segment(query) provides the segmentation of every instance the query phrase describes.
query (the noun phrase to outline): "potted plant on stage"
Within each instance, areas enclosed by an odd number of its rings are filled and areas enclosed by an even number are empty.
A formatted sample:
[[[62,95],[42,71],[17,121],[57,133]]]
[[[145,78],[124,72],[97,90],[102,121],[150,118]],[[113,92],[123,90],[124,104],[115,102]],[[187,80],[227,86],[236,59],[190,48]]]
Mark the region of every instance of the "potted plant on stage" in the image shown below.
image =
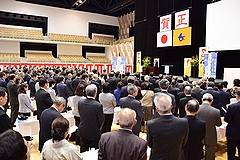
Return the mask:
[[[191,63],[191,76],[194,77],[198,77],[197,74],[198,76],[198,72],[199,58],[197,54],[196,56],[192,56],[190,63]]]
[[[145,56],[142,61],[143,63],[142,67],[143,73],[144,74],[146,74],[147,67],[151,64],[151,57],[147,56]]]

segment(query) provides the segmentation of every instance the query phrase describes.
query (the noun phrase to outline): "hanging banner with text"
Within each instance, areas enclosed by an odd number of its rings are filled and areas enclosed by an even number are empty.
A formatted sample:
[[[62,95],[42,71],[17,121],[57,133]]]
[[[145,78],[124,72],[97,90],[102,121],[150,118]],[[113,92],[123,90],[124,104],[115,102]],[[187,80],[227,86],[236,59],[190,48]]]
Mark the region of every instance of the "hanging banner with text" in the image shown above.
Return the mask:
[[[192,58],[184,58],[184,75],[191,75],[191,61],[190,63],[191,59]]]
[[[141,51],[139,51],[137,52],[136,63],[136,72],[141,72]]]
[[[208,47],[199,47],[199,64],[198,77],[203,77],[204,75],[204,56],[207,52],[208,54]]]
[[[209,53],[205,53],[204,58],[204,76],[207,77],[212,77],[216,78],[217,61],[217,56],[218,52],[213,52]]]

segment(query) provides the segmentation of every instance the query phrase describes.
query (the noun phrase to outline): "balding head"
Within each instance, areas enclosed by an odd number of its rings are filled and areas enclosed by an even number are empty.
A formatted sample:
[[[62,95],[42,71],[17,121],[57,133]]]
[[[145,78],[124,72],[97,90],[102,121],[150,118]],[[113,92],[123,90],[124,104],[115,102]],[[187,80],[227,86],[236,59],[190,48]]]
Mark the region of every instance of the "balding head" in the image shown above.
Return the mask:
[[[132,129],[132,128],[136,123],[136,112],[133,110],[129,108],[124,108],[123,110],[122,108],[119,114],[119,119],[118,121],[121,128],[123,128]]]
[[[185,108],[185,109],[187,113],[188,115],[188,113],[196,115],[198,112],[199,108],[199,104],[197,100],[189,100],[186,105]]]
[[[192,91],[192,88],[189,86],[185,86],[184,90],[184,94],[187,95],[191,95]]]

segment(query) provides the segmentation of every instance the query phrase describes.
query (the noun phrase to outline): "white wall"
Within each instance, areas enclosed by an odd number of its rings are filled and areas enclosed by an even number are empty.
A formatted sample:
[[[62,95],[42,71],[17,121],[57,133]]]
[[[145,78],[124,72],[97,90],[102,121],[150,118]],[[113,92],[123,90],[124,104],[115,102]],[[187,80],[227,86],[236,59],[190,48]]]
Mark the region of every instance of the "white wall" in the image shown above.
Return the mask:
[[[48,17],[48,32],[55,33],[73,34],[78,35],[82,35],[87,36],[88,34],[88,22],[98,23],[111,25],[118,26],[118,24],[117,17],[108,16],[104,15],[90,13],[86,12],[82,12],[73,10],[63,9],[54,7],[50,7],[41,5],[37,5],[28,3],[20,2],[13,0],[0,0],[0,10],[3,11],[25,14]]]
[[[240,48],[240,0],[221,0],[221,1],[207,5],[207,10],[206,31],[206,47],[209,47],[209,51],[230,50],[239,50]]]

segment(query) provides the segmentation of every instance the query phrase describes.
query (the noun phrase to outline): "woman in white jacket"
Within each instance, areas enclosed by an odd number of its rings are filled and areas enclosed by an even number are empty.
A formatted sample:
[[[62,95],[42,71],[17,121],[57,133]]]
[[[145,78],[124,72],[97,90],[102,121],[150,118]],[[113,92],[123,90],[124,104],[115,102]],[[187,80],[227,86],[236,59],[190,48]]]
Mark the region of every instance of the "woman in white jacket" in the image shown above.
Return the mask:
[[[34,108],[32,104],[31,105],[31,100],[29,96],[27,94],[28,88],[28,84],[23,83],[21,84],[20,85],[18,89],[18,93],[19,109],[19,115],[21,115],[28,116],[28,118],[31,114],[31,112],[34,112]]]

